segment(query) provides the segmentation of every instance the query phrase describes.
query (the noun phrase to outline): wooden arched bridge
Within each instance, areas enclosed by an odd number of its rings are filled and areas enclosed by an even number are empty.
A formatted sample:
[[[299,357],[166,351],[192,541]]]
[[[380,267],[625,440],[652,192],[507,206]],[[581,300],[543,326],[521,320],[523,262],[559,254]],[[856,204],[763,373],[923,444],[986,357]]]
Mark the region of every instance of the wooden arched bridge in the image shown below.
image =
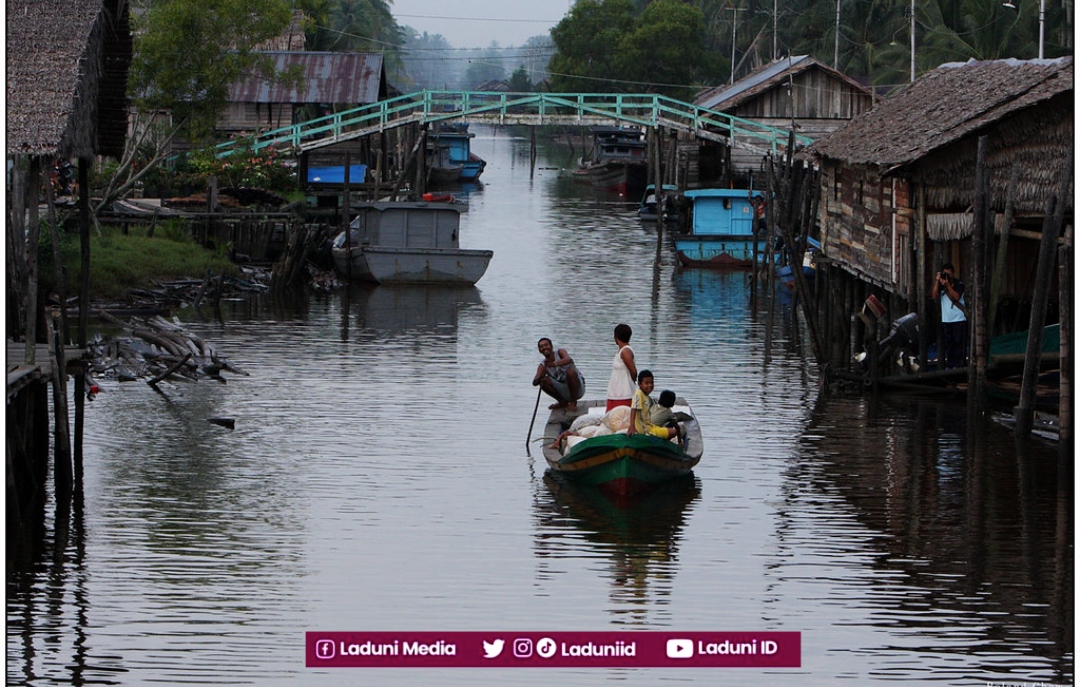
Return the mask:
[[[790,132],[655,94],[509,93],[457,91],[420,91],[261,133],[251,142],[256,150],[269,146],[289,146],[299,154],[412,124],[426,125],[441,122],[463,122],[502,125],[539,125],[556,124],[578,126],[618,123],[690,133],[698,138],[764,153],[772,153],[788,148]],[[219,156],[229,155],[235,143],[219,145]],[[812,142],[804,136],[795,136],[796,148]]]

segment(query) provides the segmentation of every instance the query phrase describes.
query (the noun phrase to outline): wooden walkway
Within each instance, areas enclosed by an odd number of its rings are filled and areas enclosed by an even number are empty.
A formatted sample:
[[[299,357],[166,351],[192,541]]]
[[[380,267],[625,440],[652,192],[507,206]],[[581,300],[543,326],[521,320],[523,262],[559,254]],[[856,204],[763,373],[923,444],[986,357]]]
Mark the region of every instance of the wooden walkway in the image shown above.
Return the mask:
[[[35,362],[31,364],[25,363],[25,344],[8,341],[6,351],[7,387],[7,397],[9,401],[22,389],[34,382],[41,380],[49,380],[53,372],[50,352],[46,344],[36,344],[35,349]],[[65,352],[65,360],[70,362],[81,358],[84,351],[76,347],[66,347]]]

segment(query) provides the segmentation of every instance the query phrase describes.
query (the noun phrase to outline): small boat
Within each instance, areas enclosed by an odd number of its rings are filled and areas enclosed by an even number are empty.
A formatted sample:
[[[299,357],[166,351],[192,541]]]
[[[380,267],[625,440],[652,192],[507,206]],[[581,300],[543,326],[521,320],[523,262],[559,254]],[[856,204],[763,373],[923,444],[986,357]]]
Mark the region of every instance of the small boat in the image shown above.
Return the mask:
[[[816,275],[816,266],[814,262],[816,254],[821,248],[820,242],[812,238],[807,237],[807,244],[802,263],[804,276],[807,281],[812,281]],[[795,287],[795,279],[793,271],[790,265],[778,265],[775,272],[784,288],[790,291],[794,291]]]
[[[553,441],[573,426],[577,419],[585,415],[586,425],[597,425],[605,415],[606,400],[578,401],[578,413],[569,413],[564,409],[553,409],[545,428],[543,454],[551,470],[575,481],[595,486],[617,496],[628,496],[640,493],[673,478],[690,473],[702,456],[703,446],[699,423],[686,400],[678,397],[673,408],[680,423],[685,429],[684,447],[675,442],[644,434],[627,435],[625,431],[588,437],[574,436],[567,437],[565,449],[553,447]]]
[[[451,160],[450,149],[446,146],[429,146],[428,153],[428,182],[435,185],[453,183],[457,182],[463,173],[464,165]]]
[[[647,181],[647,144],[640,128],[619,126],[591,126],[590,130],[594,137],[592,149],[574,173],[576,177],[587,180],[595,187],[625,197],[634,197],[644,189]]]
[[[347,279],[382,284],[438,284],[456,286],[473,285],[483,276],[493,255],[491,250],[463,249],[458,246],[460,215],[467,206],[455,203],[399,202],[373,202],[352,206],[357,213],[348,232],[341,232],[331,243],[331,253],[336,271]]]
[[[658,218],[658,204],[654,184],[649,184],[646,188],[637,211],[639,218],[644,221],[650,221],[655,222]],[[679,218],[677,211],[665,209],[664,222],[677,222]],[[677,193],[679,189],[674,185],[663,185],[662,189],[664,196],[669,197]],[[666,203],[665,208],[669,204],[665,201],[661,201]]]
[[[701,189],[684,192],[684,197],[690,201],[691,207],[689,233],[674,236],[673,241],[679,262],[686,267],[747,268],[752,266],[756,249],[758,256],[763,255],[763,238],[755,232],[755,210],[754,200],[763,198],[762,192],[745,189]]]
[[[486,167],[486,161],[471,151],[471,140],[476,135],[468,131],[468,124],[459,124],[441,123],[430,139],[433,146],[446,151],[447,157],[446,167],[461,167],[457,171],[457,177],[451,181],[459,181],[470,182],[478,179]]]

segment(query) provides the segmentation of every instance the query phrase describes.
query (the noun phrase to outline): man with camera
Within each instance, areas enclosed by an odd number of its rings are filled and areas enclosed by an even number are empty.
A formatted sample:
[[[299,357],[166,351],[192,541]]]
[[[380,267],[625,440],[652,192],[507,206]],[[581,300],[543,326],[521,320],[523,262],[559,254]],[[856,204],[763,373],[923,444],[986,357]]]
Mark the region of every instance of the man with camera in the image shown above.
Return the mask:
[[[966,363],[967,322],[964,297],[964,283],[954,276],[954,266],[950,263],[945,263],[936,275],[931,296],[941,302],[941,322],[943,333],[944,354],[939,354],[939,360],[943,360],[945,369],[963,367]]]

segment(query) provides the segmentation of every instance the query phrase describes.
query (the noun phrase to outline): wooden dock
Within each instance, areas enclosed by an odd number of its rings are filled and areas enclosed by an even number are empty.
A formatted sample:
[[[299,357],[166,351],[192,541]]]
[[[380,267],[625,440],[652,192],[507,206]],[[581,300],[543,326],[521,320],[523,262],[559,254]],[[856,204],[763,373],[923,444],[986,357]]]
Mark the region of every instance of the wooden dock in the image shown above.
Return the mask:
[[[53,359],[46,344],[36,344],[34,351],[34,363],[25,363],[25,344],[8,341],[6,351],[7,387],[7,398],[9,402],[16,395],[29,384],[39,381],[48,382],[51,378],[53,371],[52,367]],[[65,359],[68,363],[81,359],[85,351],[76,347],[65,347]]]

